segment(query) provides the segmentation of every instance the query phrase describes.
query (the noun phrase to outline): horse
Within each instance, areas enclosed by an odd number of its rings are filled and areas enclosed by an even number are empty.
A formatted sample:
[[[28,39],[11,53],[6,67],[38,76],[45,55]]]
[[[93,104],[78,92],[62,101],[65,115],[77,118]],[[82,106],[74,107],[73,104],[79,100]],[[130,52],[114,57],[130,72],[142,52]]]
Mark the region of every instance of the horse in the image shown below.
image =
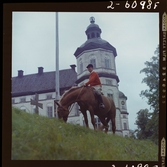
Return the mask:
[[[107,134],[108,130],[108,123],[111,119],[112,125],[112,130],[114,135],[115,133],[116,127],[115,122],[116,112],[116,108],[113,100],[110,98],[103,95],[102,96],[102,97],[105,107],[104,109],[99,108],[99,103],[95,95],[95,91],[92,87],[88,86],[89,87],[82,86],[80,87],[72,87],[67,91],[66,91],[58,102],[55,99],[54,101],[58,106],[57,110],[58,114],[58,116],[61,120],[62,117],[63,119],[66,123],[69,113],[69,109],[72,104],[76,102],[77,102],[80,107],[80,111],[81,111],[84,117],[86,126],[89,127],[88,124],[87,114],[86,111],[88,110],[90,113],[91,118],[91,122],[94,128],[95,131],[96,129],[95,124],[94,115],[97,115],[103,125],[101,127],[101,131],[104,127]]]

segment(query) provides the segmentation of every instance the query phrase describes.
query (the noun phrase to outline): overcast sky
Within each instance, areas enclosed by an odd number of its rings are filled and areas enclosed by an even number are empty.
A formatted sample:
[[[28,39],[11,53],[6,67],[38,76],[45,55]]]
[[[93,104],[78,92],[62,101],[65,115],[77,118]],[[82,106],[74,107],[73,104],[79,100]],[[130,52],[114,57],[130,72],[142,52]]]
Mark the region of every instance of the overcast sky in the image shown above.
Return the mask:
[[[129,123],[130,129],[136,129],[135,122],[137,116],[136,113],[141,109],[150,108],[147,104],[147,99],[142,99],[139,95],[141,91],[147,89],[147,86],[143,83],[141,83],[145,75],[139,71],[145,67],[144,62],[149,61],[157,47],[159,43],[159,13],[125,13],[121,12],[117,13],[91,12],[59,12],[59,69],[69,69],[71,64],[76,64],[76,57],[73,55],[77,48],[81,46],[87,39],[85,32],[90,23],[89,19],[91,16],[95,17],[95,23],[98,24],[102,31],[101,38],[109,42],[109,43],[117,49],[116,66],[117,74],[120,80],[119,85],[119,90],[123,92],[127,97],[127,106],[129,114]],[[44,72],[53,71],[56,69],[55,64],[55,30],[55,12],[13,12],[12,25],[12,76],[17,76],[18,70],[23,70],[25,75],[37,73],[39,67],[43,66]]]

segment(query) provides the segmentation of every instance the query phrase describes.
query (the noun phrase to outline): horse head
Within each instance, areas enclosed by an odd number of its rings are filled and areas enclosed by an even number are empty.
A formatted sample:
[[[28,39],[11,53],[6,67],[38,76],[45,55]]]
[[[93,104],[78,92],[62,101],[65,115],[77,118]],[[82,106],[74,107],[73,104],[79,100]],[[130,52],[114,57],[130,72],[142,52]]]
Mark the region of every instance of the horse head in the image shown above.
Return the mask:
[[[58,106],[57,111],[59,119],[63,119],[66,123],[69,113],[68,109],[65,108],[59,103],[55,100],[54,101],[57,105]]]

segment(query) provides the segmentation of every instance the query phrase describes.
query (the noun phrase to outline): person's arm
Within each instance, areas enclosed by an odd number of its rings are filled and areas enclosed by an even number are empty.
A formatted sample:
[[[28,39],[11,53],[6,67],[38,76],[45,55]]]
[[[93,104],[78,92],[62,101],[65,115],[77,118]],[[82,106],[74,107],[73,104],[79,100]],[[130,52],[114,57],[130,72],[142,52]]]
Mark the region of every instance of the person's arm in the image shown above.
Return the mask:
[[[89,84],[94,82],[96,78],[96,74],[97,75],[94,71],[94,73],[92,73],[90,77],[88,82],[85,83],[86,86],[90,85]]]

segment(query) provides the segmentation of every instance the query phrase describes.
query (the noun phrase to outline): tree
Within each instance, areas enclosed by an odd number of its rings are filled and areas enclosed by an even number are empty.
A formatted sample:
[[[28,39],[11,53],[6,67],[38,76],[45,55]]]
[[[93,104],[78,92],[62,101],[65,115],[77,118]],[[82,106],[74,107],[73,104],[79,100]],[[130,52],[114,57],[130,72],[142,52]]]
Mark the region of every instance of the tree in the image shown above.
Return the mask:
[[[148,61],[145,62],[146,67],[140,71],[140,73],[144,72],[146,76],[142,81],[142,83],[146,83],[149,88],[149,90],[147,90],[141,91],[140,97],[146,97],[148,100],[148,106],[149,104],[151,109],[152,108],[155,113],[159,113],[159,48],[158,46],[154,53],[156,55],[152,57],[150,62]]]
[[[137,125],[138,129],[136,131],[135,129],[136,137],[139,139],[147,139],[151,137],[149,136],[153,135],[151,133],[151,131],[148,127],[147,129],[147,125],[150,119],[149,116],[150,118],[150,114],[148,109],[141,109],[137,114],[137,119],[135,123]]]
[[[147,77],[143,78],[142,83],[143,83],[147,84],[148,88],[148,89],[141,91],[141,92],[140,96],[144,98],[144,97],[148,99],[147,103],[150,105],[150,109],[152,109],[152,112],[149,112],[148,109],[143,110],[143,109],[138,112],[137,114],[138,114],[136,122],[136,124],[138,128],[139,129],[135,130],[137,138],[140,139],[150,139],[156,143],[158,143],[158,138],[159,112],[159,45],[154,52],[155,55],[152,57],[150,62],[148,61],[145,62],[146,67],[140,71],[140,73],[144,72],[146,76]]]

